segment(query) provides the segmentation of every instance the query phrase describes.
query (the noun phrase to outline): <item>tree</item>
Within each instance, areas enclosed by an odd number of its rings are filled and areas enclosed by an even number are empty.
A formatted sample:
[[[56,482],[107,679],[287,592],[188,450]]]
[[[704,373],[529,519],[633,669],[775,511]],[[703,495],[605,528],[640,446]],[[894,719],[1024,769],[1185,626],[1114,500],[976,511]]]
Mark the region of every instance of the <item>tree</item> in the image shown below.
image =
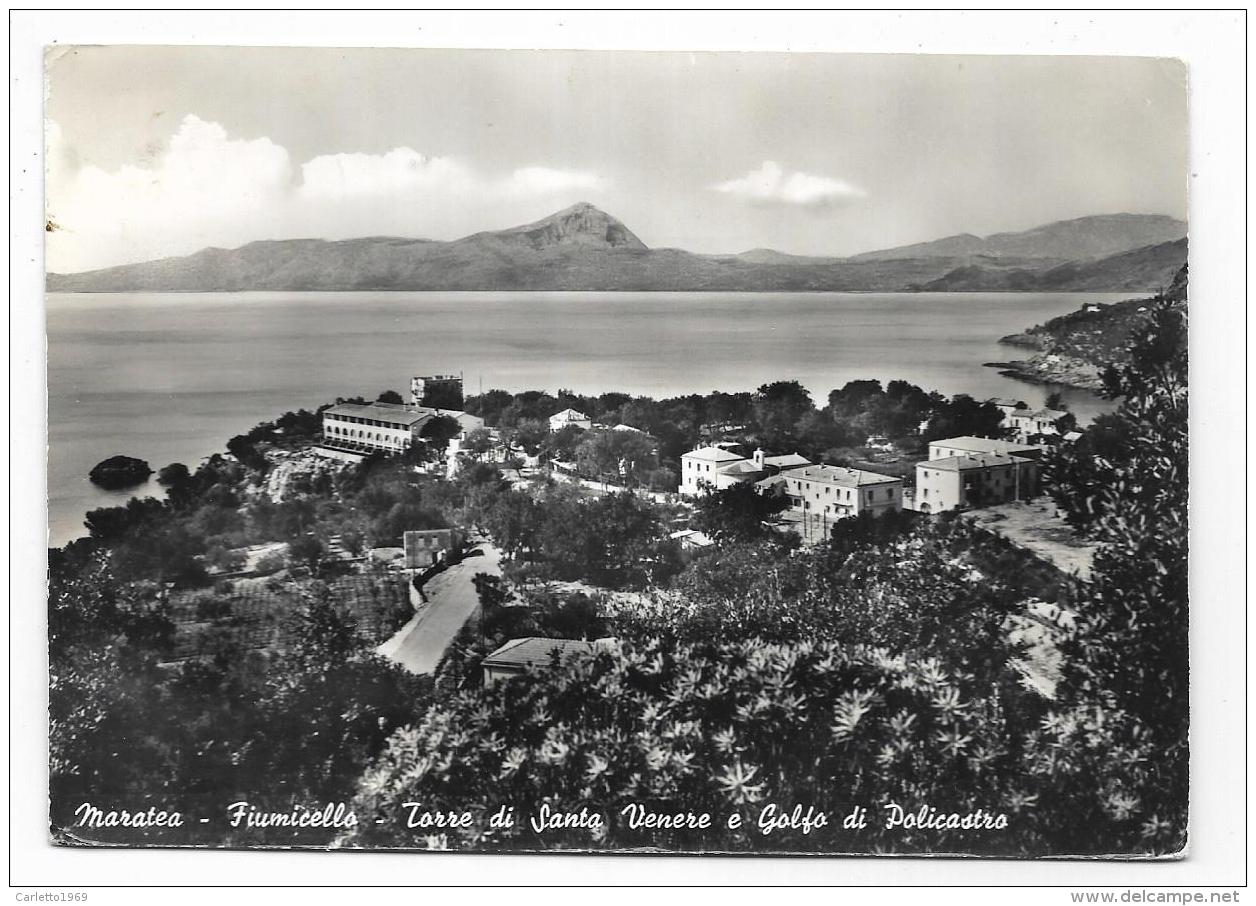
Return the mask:
[[[548,421],[537,418],[522,418],[517,420],[514,427],[508,434],[511,441],[521,446],[527,453],[535,455],[550,436]]]
[[[699,498],[693,525],[717,541],[726,542],[739,542],[764,538],[775,532],[764,523],[788,507],[788,500],[782,496],[760,494],[751,483],[739,482],[727,488],[716,490]]]
[[[402,396],[394,390],[383,390],[378,396],[377,401],[382,403],[397,404],[399,405],[404,403]]]
[[[1001,437],[1007,432],[1002,424],[1003,414],[993,403],[982,403],[965,394],[957,394],[948,402],[944,402],[937,407],[930,418],[923,436],[925,442],[946,438],[962,436]]]
[[[461,432],[461,427],[457,420],[449,416],[441,415],[433,418],[424,425],[420,432],[420,437],[432,448],[439,452],[444,450],[451,439],[458,436]]]
[[[588,431],[576,450],[576,461],[582,473],[587,476],[602,479],[622,480],[633,486],[641,484],[649,473],[658,465],[653,445],[648,436],[636,432],[607,430]]]
[[[584,500],[565,495],[544,500],[541,507],[542,520],[537,537],[537,549],[545,554],[563,579],[580,579],[613,588],[664,580],[676,568],[672,547],[665,533],[658,508],[628,491]]]
[[[493,449],[493,440],[491,432],[485,428],[476,428],[469,432],[461,444],[462,451],[477,457],[485,455]]]
[[[548,433],[538,449],[540,453],[547,461],[573,461],[576,457],[577,451],[587,432],[577,425],[567,425],[555,432]]]
[[[1145,843],[1162,852],[1180,850],[1186,833],[1188,728],[1188,588],[1187,584],[1188,472],[1187,322],[1184,307],[1162,301],[1150,308],[1146,325],[1131,339],[1128,365],[1111,366],[1104,375],[1106,395],[1123,400],[1115,414],[1088,430],[1077,444],[1058,447],[1044,460],[1044,482],[1071,523],[1087,531],[1100,545],[1094,560],[1091,582],[1078,590],[1078,630],[1063,648],[1067,667],[1061,686],[1061,696],[1081,709],[1091,702],[1108,703],[1109,734],[1123,734],[1128,746],[1140,740],[1150,741],[1149,763],[1155,768],[1142,787],[1124,783],[1138,805],[1131,810],[1144,821]]]
[[[157,483],[168,490],[175,488],[181,488],[191,482],[192,474],[182,462],[172,462],[167,466],[162,466],[162,470],[157,473]]]
[[[325,554],[325,547],[322,541],[314,534],[306,534],[293,539],[288,545],[288,556],[290,562],[307,566],[312,569],[316,569]]]
[[[268,464],[266,459],[245,435],[237,435],[229,440],[226,446],[228,452],[241,464],[255,471],[264,472]]]
[[[798,381],[779,381],[760,386],[753,397],[753,413],[764,443],[769,446],[778,447],[790,446],[798,423],[802,417],[812,411],[814,407],[808,392]]]
[[[514,558],[524,551],[533,548],[540,521],[537,505],[528,495],[512,490],[498,494],[482,517],[482,523],[498,547],[510,558]]]
[[[181,508],[190,503],[194,496],[194,489],[192,476],[186,464],[175,462],[164,467],[159,471],[157,480],[160,485],[166,489],[167,497],[171,504],[177,508]]]
[[[467,397],[464,404],[465,411],[484,419],[487,425],[500,425],[499,415],[513,401],[513,395],[504,390],[492,389],[479,396]]]
[[[151,524],[160,518],[163,508],[161,502],[153,498],[131,498],[124,507],[97,508],[86,513],[84,524],[92,539],[106,545],[115,543],[131,535],[143,526]]]

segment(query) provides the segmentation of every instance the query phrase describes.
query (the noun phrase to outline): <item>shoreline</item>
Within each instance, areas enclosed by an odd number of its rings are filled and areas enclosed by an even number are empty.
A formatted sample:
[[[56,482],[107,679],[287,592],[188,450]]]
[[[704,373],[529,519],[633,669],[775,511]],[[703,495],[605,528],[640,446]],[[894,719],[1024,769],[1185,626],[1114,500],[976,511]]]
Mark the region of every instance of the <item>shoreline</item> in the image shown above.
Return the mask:
[[[1103,389],[1103,380],[1096,366],[1077,359],[1069,359],[1051,362],[1041,355],[1027,360],[1013,360],[1001,362],[985,362],[982,367],[997,369],[1000,376],[1039,386],[1062,386],[1097,393]]]

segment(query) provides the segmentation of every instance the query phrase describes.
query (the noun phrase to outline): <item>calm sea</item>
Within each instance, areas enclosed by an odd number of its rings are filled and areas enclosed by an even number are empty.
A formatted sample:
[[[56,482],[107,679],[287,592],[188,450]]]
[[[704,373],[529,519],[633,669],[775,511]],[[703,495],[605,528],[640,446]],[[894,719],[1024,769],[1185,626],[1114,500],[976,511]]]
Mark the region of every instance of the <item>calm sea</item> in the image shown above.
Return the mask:
[[[996,339],[1094,301],[1116,301],[1124,295],[1092,294],[380,293],[246,293],[238,294],[50,294],[47,298],[49,406],[49,542],[56,546],[83,534],[82,515],[89,509],[123,503],[131,494],[161,494],[155,483],[123,492],[102,492],[85,475],[96,462],[118,453],[144,458],[156,469],[176,460],[193,467],[235,435],[288,409],[311,408],[339,396],[369,396],[390,388],[405,394],[412,374],[463,372],[468,394],[480,388],[571,390],[588,393],[618,390],[660,397],[696,392],[752,390],[766,381],[797,378],[822,406],[830,390],[856,378],[903,379],[948,394],[963,392],[979,398],[1009,396],[1040,404],[1049,390],[1004,378],[981,363],[1015,357],[1016,350],[999,346]],[[1083,422],[1108,406],[1093,395],[1073,390],[1064,395]]]

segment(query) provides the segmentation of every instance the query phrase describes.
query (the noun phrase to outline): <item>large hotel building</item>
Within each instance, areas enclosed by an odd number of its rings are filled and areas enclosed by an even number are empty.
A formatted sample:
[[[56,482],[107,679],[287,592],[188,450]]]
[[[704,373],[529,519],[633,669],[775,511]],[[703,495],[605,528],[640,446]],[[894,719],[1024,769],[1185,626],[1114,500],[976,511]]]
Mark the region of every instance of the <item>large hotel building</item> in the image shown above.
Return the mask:
[[[436,415],[435,410],[419,410],[401,405],[377,402],[369,404],[338,404],[323,411],[323,443],[331,448],[360,453],[379,452],[396,453],[409,448],[419,438],[422,427]]]

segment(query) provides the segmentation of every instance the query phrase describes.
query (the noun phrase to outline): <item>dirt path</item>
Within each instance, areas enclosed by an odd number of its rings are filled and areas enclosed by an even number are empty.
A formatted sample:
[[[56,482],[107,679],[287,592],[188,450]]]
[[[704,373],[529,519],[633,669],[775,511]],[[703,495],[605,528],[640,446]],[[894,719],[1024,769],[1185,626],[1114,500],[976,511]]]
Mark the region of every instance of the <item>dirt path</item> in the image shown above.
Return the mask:
[[[376,651],[414,674],[428,674],[434,672],[449,645],[479,606],[478,597],[472,579],[478,573],[500,575],[500,552],[485,540],[475,547],[484,554],[473,555],[431,579],[424,588],[429,604]]]

